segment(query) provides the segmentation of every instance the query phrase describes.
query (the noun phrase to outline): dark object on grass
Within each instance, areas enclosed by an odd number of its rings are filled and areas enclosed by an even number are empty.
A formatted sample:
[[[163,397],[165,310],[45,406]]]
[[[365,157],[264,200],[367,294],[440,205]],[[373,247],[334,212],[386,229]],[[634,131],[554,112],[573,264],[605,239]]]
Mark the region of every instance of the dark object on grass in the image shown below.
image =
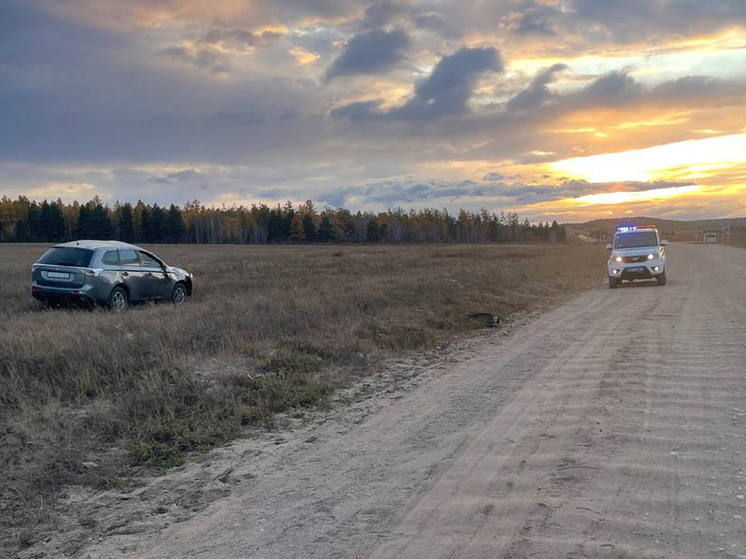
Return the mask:
[[[469,313],[469,318],[482,319],[486,321],[485,326],[489,328],[494,328],[499,327],[500,321],[499,316],[491,313],[473,312],[475,313]]]

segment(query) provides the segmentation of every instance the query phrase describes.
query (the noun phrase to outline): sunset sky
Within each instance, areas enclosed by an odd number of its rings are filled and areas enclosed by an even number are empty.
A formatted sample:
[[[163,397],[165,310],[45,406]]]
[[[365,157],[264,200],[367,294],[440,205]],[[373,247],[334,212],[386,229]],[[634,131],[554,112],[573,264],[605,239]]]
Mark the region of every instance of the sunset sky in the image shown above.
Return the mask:
[[[438,207],[515,211],[533,221],[552,219],[568,222],[601,217],[644,215],[681,219],[746,216],[746,0],[445,0],[371,3],[343,0],[5,0],[0,3],[0,195],[87,200],[96,194],[105,201],[176,203],[197,199],[207,204],[242,204],[313,200],[318,204],[363,209]]]

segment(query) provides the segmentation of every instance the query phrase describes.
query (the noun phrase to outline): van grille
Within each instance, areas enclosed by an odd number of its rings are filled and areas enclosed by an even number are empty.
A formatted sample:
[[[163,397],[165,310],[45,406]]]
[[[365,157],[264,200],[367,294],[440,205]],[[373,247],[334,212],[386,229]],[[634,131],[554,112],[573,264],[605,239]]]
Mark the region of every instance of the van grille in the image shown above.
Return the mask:
[[[648,256],[646,255],[642,255],[644,256],[639,256],[623,257],[623,262],[628,263],[636,263],[647,262],[648,260]]]

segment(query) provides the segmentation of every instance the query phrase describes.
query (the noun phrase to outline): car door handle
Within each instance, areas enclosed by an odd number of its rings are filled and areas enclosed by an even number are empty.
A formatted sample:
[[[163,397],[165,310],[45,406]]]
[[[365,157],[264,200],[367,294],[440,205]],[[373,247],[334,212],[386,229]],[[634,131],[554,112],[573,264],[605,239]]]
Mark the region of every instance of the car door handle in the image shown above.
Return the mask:
[[[153,274],[151,272],[147,272],[146,275],[146,277],[153,277]]]
[[[129,276],[129,274],[126,270],[124,273],[123,271],[123,276],[125,277]]]

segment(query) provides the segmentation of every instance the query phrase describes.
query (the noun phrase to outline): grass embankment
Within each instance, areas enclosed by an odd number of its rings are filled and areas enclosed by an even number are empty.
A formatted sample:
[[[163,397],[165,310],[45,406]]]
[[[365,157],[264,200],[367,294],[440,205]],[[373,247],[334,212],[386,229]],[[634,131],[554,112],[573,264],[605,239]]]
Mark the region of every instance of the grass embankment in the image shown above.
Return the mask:
[[[160,246],[152,248],[170,263],[195,273],[195,296],[186,306],[147,305],[116,314],[104,311],[40,310],[29,296],[30,266],[46,247],[39,245],[0,245],[0,383],[0,467],[0,529],[6,534],[39,521],[41,506],[65,483],[105,487],[122,479],[135,465],[170,466],[179,463],[189,451],[206,449],[233,439],[279,410],[317,404],[333,389],[367,373],[381,360],[440,345],[481,325],[465,318],[468,311],[490,311],[503,315],[544,307],[599,280],[606,254],[599,246],[294,246],[272,247],[222,246]]]
[[[731,240],[731,244],[738,247],[742,248],[746,248],[746,231],[738,230],[732,233]]]

